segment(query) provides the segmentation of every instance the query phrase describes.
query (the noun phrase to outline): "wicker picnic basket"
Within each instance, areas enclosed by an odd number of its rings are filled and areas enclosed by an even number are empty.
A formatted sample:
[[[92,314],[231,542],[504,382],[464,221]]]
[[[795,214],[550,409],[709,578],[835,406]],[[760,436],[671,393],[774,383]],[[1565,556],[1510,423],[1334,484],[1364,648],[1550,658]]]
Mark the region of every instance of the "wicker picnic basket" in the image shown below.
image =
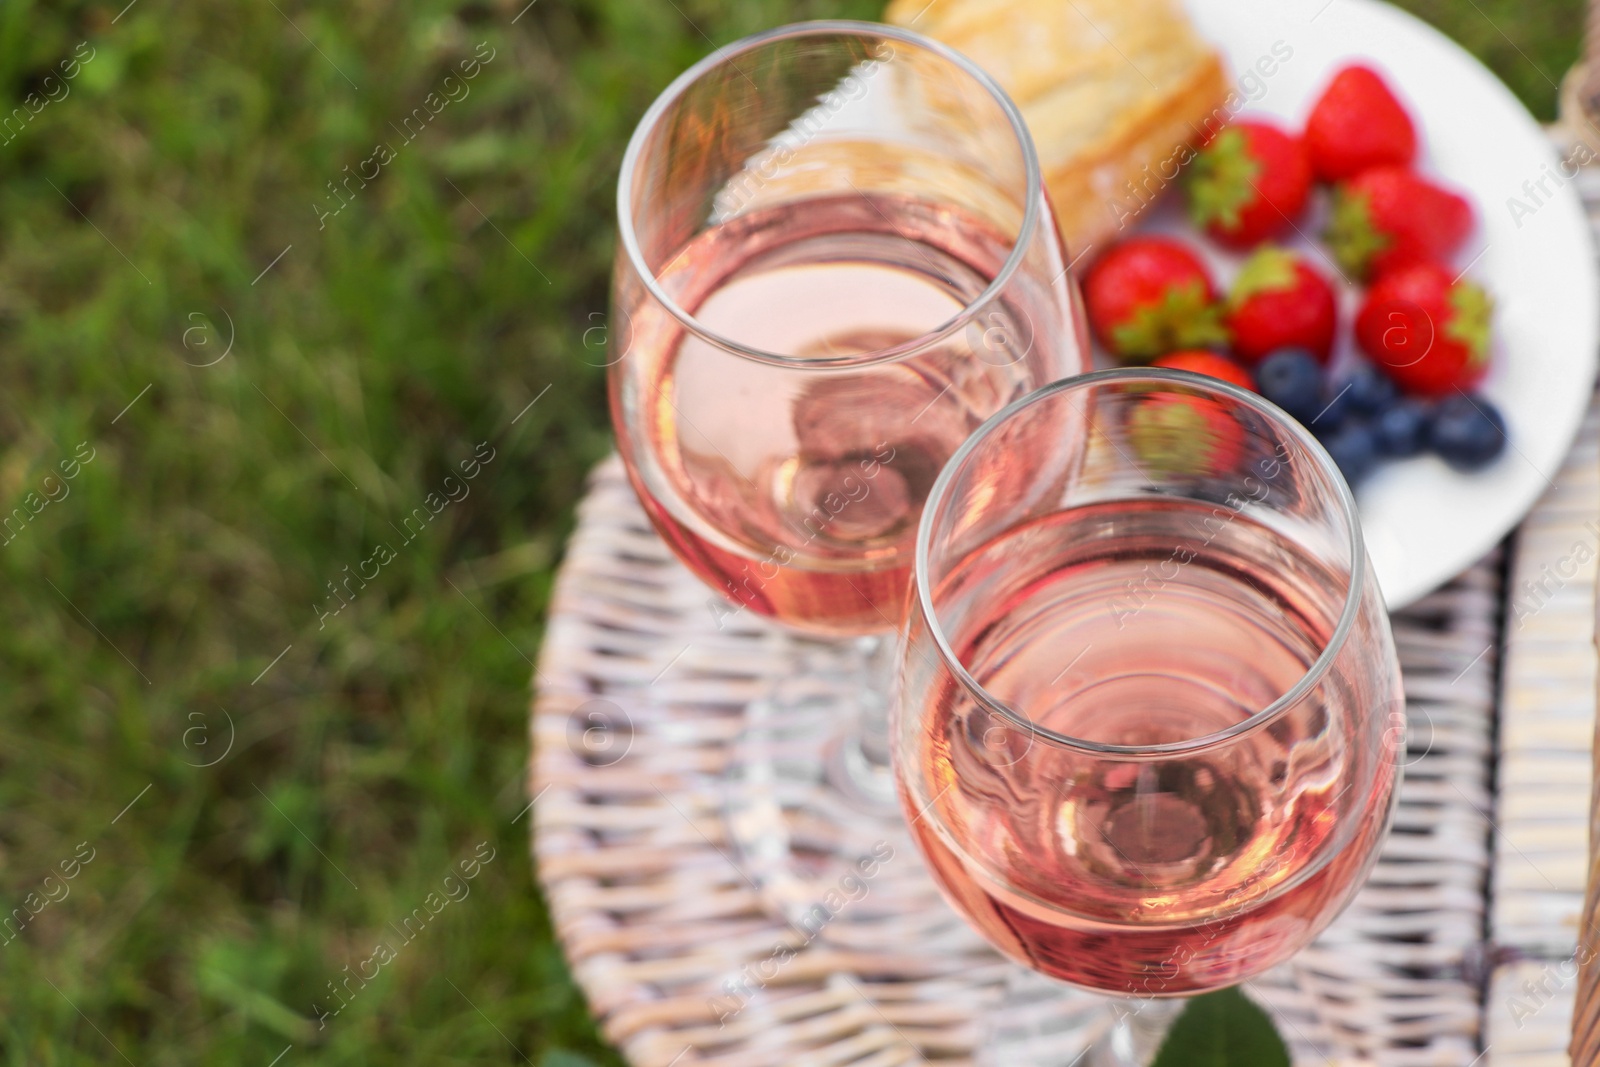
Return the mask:
[[[979,1020],[1005,992],[1007,966],[941,902],[912,849],[900,840],[866,892],[817,931],[788,925],[733,861],[724,825],[722,776],[746,706],[772,684],[805,643],[746,613],[732,618],[708,608],[711,593],[677,563],[649,527],[614,457],[596,470],[555,588],[549,625],[535,676],[531,779],[534,855],[559,938],[603,1031],[636,1067],[955,1064],[978,1062]],[[1534,613],[1518,612],[1518,589],[1583,539],[1600,549],[1600,416],[1593,411],[1578,447],[1514,542],[1393,619],[1413,727],[1395,828],[1368,885],[1337,923],[1290,963],[1247,986],[1275,1018],[1299,1065],[1593,1067],[1600,1035],[1600,978],[1585,972],[1579,1058],[1568,1061],[1590,828],[1590,756],[1595,714],[1595,555]],[[1067,1059],[1096,1036],[1104,1016],[1085,994],[1052,1035]],[[1579,179],[1593,217],[1600,217],[1600,174]]]

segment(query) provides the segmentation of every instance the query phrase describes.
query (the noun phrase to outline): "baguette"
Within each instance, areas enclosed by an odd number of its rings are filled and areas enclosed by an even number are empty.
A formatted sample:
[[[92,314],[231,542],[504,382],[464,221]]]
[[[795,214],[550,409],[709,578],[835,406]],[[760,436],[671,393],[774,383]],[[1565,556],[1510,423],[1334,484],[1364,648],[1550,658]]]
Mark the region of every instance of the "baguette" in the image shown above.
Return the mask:
[[[1177,0],[933,0],[891,0],[885,20],[920,31],[959,50],[992,75],[1018,105],[1036,143],[1044,178],[1068,252],[1074,259],[1097,252],[1148,208],[1193,155],[1195,145],[1226,121],[1229,84],[1219,55],[1197,35]]]

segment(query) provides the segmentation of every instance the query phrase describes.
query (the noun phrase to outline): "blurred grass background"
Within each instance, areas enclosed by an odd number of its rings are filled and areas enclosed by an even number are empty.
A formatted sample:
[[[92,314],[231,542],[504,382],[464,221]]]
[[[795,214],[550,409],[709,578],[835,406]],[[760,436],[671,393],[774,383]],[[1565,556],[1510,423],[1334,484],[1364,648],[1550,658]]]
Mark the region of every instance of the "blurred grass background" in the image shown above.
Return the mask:
[[[563,965],[529,868],[525,788],[527,684],[556,563],[586,471],[609,448],[599,356],[613,236],[613,179],[628,132],[656,92],[713,45],[793,18],[876,15],[876,1],[458,0],[307,2],[0,0],[0,88],[28,117],[0,127],[0,509],[27,508],[0,556],[0,915],[19,916],[0,928],[0,1064],[260,1065],[359,1065],[521,1063],[552,1067],[621,1063],[598,1039]],[[1407,5],[1474,49],[1544,118],[1579,45],[1580,0],[1406,0]],[[490,854],[464,900],[449,905],[334,1017],[331,992],[462,861]],[[475,454],[494,456],[409,544],[393,527]],[[410,142],[395,125],[465,61],[487,57],[466,87]]]

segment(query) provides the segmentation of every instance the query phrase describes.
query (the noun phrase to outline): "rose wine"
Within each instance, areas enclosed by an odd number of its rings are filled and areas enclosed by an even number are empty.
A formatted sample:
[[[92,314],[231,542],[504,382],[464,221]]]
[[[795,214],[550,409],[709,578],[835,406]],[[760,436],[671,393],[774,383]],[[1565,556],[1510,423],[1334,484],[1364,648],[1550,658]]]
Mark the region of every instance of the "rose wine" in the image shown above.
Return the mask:
[[[1001,950],[1044,974],[1093,989],[1142,996],[1180,995],[1234,984],[1289,956],[1331,920],[1362,880],[1386,823],[1395,782],[1394,764],[1340,733],[1334,724],[1381,722],[1400,697],[1397,676],[1366,692],[1348,678],[1331,676],[1288,712],[1228,743],[1176,757],[1123,760],[1054,743],[977,704],[955,683],[933,687],[917,788],[903,794],[914,832],[949,900]],[[1192,740],[1239,725],[1292,689],[1316,662],[1339,618],[1348,581],[1272,530],[1229,508],[1156,498],[1080,507],[1023,525],[964,557],[934,593],[956,656],[984,689],[1040,726],[1083,741],[1141,747]]]
[[[961,212],[908,199],[848,195],[750,212],[701,233],[658,273],[660,284],[709,331],[752,349],[813,361],[799,365],[735,356],[691,333],[652,300],[633,310],[627,358],[641,365],[612,376],[615,425],[641,427],[642,446],[629,474],[656,527],[701,578],[734,602],[806,629],[835,635],[893,630],[902,618],[915,530],[923,501],[944,462],[986,417],[1038,385],[1078,370],[1075,346],[1058,338],[1033,338],[1033,323],[1059,321],[1062,311],[1039,302],[1065,300],[1066,287],[1012,286],[973,321],[935,345],[893,359],[870,356],[915,341],[948,325],[990,285],[1010,249],[1000,233]]]

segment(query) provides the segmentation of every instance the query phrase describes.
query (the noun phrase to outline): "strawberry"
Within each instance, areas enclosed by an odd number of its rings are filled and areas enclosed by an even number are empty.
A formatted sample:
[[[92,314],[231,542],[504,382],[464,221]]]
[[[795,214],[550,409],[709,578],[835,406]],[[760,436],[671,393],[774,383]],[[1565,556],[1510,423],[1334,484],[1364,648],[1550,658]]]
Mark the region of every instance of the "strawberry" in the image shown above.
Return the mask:
[[[1243,248],[1283,232],[1303,212],[1313,183],[1311,167],[1302,141],[1268,122],[1244,120],[1226,126],[1193,160],[1187,185],[1190,218],[1221,243]]]
[[[1190,350],[1166,355],[1154,361],[1153,366],[1187,371],[1219,379],[1244,389],[1254,391],[1254,383],[1248,372],[1231,360],[1208,350]]]
[[[1163,384],[1158,390],[1149,392],[1127,414],[1128,441],[1143,462],[1156,470],[1196,475],[1214,475],[1232,471],[1244,452],[1244,428],[1215,400]]]
[[[1413,121],[1384,80],[1371,68],[1357,64],[1340,69],[1313,108],[1306,123],[1305,140],[1310,162],[1318,177],[1329,182],[1345,180],[1379,165],[1409,166],[1416,154],[1417,138]]]
[[[1424,397],[1439,397],[1457,388],[1468,392],[1482,379],[1488,369],[1491,299],[1479,285],[1454,279],[1450,269],[1435,263],[1418,263],[1383,276],[1370,289],[1356,319],[1356,338],[1376,366],[1408,393]]]
[[[1278,349],[1288,347],[1307,348],[1325,365],[1331,354],[1337,322],[1337,302],[1332,284],[1302,257],[1279,247],[1264,247],[1247,260],[1236,277],[1225,305],[1224,324],[1231,334],[1234,354],[1251,365]]]
[[[1421,261],[1445,261],[1456,251],[1474,227],[1474,214],[1471,204],[1459,195],[1431,182],[1400,166],[1374,168],[1336,187],[1331,220],[1324,237],[1341,266],[1354,278],[1363,279]]]
[[[1125,362],[1142,362],[1171,351],[1227,341],[1220,323],[1214,286],[1205,265],[1194,252],[1175,240],[1158,237],[1134,237],[1117,244],[1099,259],[1085,278],[1084,293],[1091,326],[1105,348]]]

